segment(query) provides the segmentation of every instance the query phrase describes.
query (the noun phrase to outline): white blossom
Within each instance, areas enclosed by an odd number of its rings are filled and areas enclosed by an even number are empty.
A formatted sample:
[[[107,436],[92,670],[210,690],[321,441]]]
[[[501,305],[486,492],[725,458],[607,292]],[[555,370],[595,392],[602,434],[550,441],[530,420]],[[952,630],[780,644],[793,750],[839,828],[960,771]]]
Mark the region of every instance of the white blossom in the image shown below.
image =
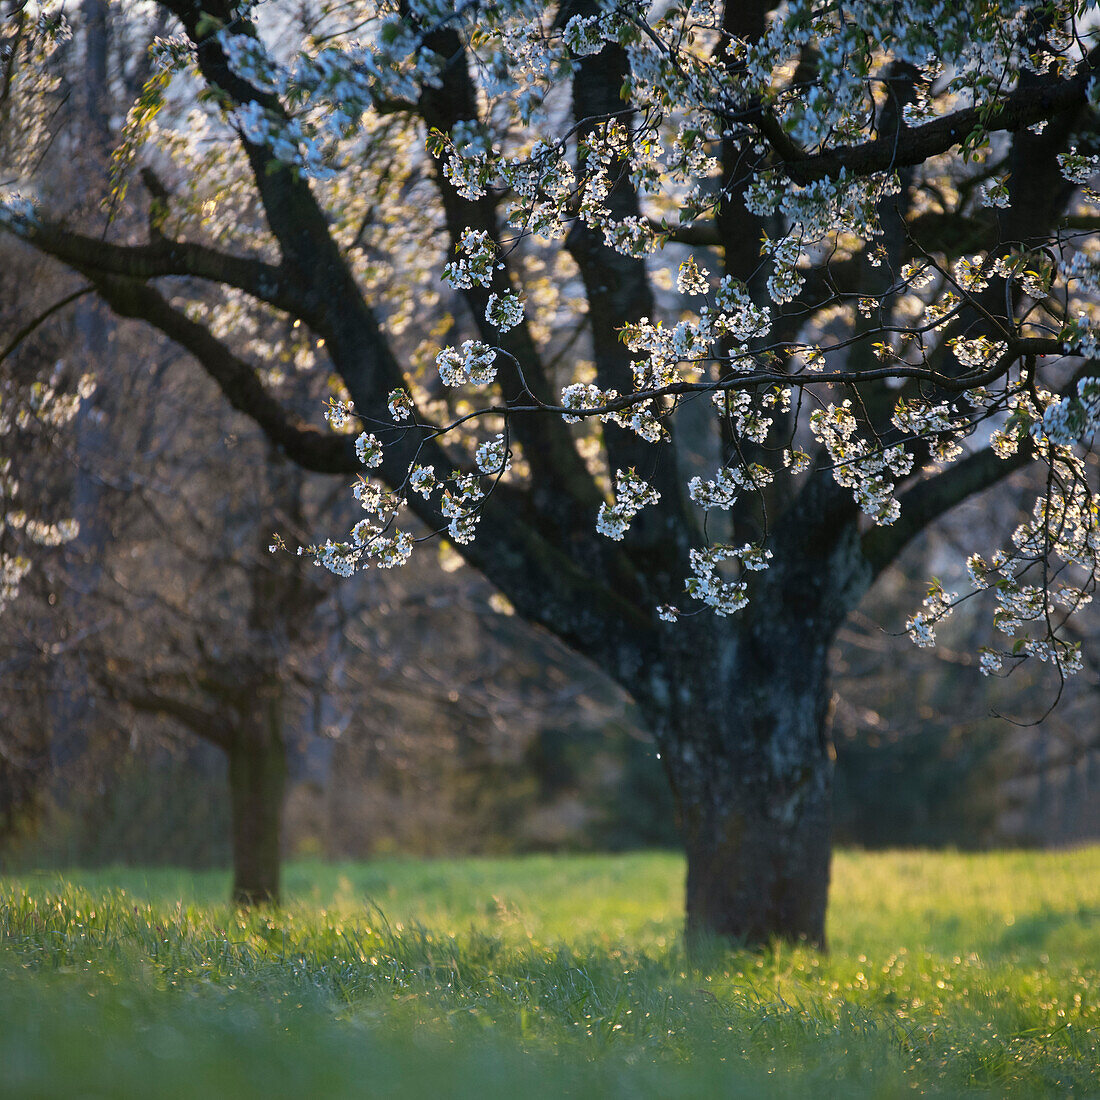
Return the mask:
[[[482,386],[490,384],[496,377],[496,350],[476,340],[466,340],[460,348],[450,347],[445,348],[435,357],[441,381],[448,386],[459,386],[469,382]]]
[[[505,473],[511,468],[511,464],[503,435],[497,435],[494,439],[488,440],[479,446],[476,453],[476,461],[478,468],[482,473],[487,475]]]
[[[615,502],[610,505],[606,503],[601,505],[596,526],[598,532],[615,541],[621,540],[629,528],[631,522],[642,508],[660,501],[660,493],[631,469],[627,471],[617,470]]]
[[[524,303],[518,295],[511,293],[507,293],[499,295],[494,293],[489,296],[485,314],[486,319],[502,332],[506,332],[522,323],[524,316]]]
[[[382,445],[374,434],[363,432],[357,438],[355,442],[356,454],[360,462],[369,468],[381,466],[383,459]]]
[[[409,418],[413,407],[411,397],[404,388],[396,388],[390,392],[387,403],[388,410],[395,421],[401,421]]]

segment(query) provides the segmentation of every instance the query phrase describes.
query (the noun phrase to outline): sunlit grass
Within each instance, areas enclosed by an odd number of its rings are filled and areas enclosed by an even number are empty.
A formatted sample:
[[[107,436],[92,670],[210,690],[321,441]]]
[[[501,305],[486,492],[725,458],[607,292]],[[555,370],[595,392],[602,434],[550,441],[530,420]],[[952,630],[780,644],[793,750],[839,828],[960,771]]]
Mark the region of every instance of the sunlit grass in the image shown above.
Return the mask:
[[[836,859],[828,954],[780,945],[765,953],[719,952],[700,965],[689,965],[680,943],[682,862],[669,854],[290,866],[285,910],[248,916],[226,907],[227,876],[117,870],[0,880],[0,1088],[19,1095],[204,1095],[235,1093],[289,1095],[684,1095],[893,1095],[916,1090],[1023,1095],[1100,1092],[1100,848],[1058,854],[846,853]]]

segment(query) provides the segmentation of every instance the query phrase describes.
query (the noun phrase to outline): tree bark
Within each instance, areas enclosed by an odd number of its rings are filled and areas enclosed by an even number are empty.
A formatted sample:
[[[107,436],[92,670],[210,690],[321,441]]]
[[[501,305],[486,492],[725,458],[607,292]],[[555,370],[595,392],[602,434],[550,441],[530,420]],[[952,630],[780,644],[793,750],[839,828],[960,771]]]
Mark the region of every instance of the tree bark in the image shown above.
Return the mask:
[[[232,899],[236,904],[248,906],[280,903],[281,821],[287,774],[286,750],[281,727],[281,704],[278,691],[272,688],[261,693],[255,704],[256,722],[237,732],[228,750],[232,821],[233,873]]]
[[[827,642],[799,643],[797,628],[791,635],[795,647],[776,660],[753,649],[752,638],[738,630],[726,644],[726,670],[703,666],[694,679],[682,681],[688,699],[712,701],[657,718],[664,760],[678,806],[687,859],[686,932],[690,947],[716,937],[753,945],[780,938],[824,945],[831,848],[832,753],[828,730],[829,689],[826,662]]]
[[[827,654],[838,629],[872,582],[873,573],[860,545],[858,516],[845,491],[821,483],[808,485],[772,535],[777,557],[750,585],[750,605],[736,617],[697,616],[672,624],[656,638],[631,689],[653,727],[675,798],[687,857],[686,932],[690,948],[717,937],[743,944],[762,944],[778,938],[824,945],[831,854],[833,753],[829,732],[830,690]]]

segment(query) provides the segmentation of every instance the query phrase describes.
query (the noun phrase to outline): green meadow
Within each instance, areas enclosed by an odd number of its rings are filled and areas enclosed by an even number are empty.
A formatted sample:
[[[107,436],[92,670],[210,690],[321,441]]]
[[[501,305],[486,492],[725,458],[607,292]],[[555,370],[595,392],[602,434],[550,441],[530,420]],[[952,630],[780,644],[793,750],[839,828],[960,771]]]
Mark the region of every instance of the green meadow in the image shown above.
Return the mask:
[[[126,869],[0,878],[0,1094],[22,1097],[279,1096],[529,1097],[896,1096],[911,1094],[1100,1095],[1100,847],[1063,853],[840,853],[835,861],[828,952],[778,944],[762,953],[718,948],[689,961],[681,943],[683,861],[666,853],[289,865],[286,908],[249,914],[228,907],[226,874]]]

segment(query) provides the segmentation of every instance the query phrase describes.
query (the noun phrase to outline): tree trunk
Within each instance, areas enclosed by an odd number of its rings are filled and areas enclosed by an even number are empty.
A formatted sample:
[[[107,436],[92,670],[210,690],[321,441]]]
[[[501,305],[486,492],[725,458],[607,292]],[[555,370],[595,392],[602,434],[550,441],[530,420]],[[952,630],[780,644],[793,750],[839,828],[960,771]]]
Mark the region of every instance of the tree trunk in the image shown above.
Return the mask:
[[[777,938],[825,946],[825,921],[831,861],[833,751],[829,734],[830,690],[827,655],[835,633],[871,579],[860,550],[857,525],[837,509],[837,522],[801,554],[779,558],[757,583],[749,606],[739,617],[684,619],[665,630],[642,665],[649,671],[631,689],[652,724],[676,801],[687,857],[686,924],[689,946],[714,937],[756,945]]]
[[[232,819],[233,859],[233,901],[239,905],[278,904],[280,897],[281,825],[287,773],[286,753],[281,728],[281,705],[277,691],[269,691],[257,701],[257,722],[237,733],[228,752]]]
[[[752,646],[750,637],[734,635],[725,642],[724,662],[702,664],[694,676],[679,679],[679,694],[690,703],[684,708],[667,707],[656,719],[663,760],[676,797],[687,857],[686,930],[690,946],[714,937],[755,945],[779,937],[824,946],[831,845],[832,752],[827,731],[829,694],[826,664],[827,643],[803,644],[772,661]]]

